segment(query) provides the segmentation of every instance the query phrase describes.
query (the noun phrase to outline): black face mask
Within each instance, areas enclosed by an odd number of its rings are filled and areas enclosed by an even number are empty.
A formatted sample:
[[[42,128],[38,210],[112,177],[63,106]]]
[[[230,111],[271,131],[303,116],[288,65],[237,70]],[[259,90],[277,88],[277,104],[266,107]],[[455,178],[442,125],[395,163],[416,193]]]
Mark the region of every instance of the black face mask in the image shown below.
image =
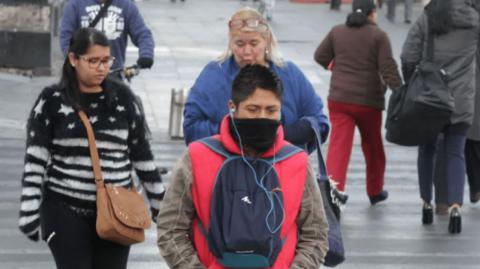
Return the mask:
[[[244,146],[251,148],[259,152],[264,152],[268,150],[274,143],[276,138],[277,131],[280,121],[262,118],[257,118],[253,119],[233,119],[233,124],[230,122],[230,132],[235,141],[239,142],[238,135],[240,135],[241,141]]]

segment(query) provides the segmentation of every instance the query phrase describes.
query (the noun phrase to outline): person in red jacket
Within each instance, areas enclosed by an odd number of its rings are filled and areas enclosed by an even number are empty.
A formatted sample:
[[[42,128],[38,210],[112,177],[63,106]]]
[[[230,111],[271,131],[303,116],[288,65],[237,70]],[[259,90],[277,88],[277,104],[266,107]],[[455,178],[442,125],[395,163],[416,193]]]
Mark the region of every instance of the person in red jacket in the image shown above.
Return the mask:
[[[210,241],[204,230],[211,231],[217,227],[210,227],[217,223],[210,217],[216,213],[213,209],[214,198],[218,196],[217,187],[219,183],[218,176],[227,164],[225,156],[207,146],[204,141],[217,141],[225,151],[234,157],[227,160],[240,161],[239,165],[231,166],[230,175],[234,175],[236,182],[254,184],[253,176],[237,177],[238,174],[252,175],[244,161],[255,167],[263,161],[274,159],[271,165],[260,181],[273,169],[278,176],[279,187],[268,191],[280,191],[283,198],[282,217],[280,237],[285,238],[278,256],[269,268],[281,269],[294,268],[318,268],[323,263],[328,247],[327,234],[328,226],[323,207],[321,194],[312,169],[308,163],[308,157],[305,152],[285,141],[279,119],[283,92],[278,78],[266,67],[259,65],[248,65],[239,72],[233,83],[231,98],[228,104],[230,111],[224,118],[218,135],[191,143],[175,167],[172,181],[168,189],[158,217],[158,245],[161,253],[170,268],[227,268],[219,257],[212,252]],[[239,196],[239,203],[245,206],[262,207],[258,202],[262,195],[247,194]],[[255,221],[247,230],[265,226],[267,221],[263,215],[244,216]],[[298,151],[286,158],[275,161],[285,147]],[[222,207],[230,206],[225,203]]]

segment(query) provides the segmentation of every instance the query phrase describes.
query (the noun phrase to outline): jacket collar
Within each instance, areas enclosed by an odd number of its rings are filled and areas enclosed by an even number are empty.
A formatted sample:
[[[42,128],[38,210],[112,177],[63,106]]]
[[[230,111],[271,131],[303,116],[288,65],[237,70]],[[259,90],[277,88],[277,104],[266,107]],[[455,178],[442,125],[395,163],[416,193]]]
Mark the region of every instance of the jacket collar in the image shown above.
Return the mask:
[[[237,155],[241,155],[241,150],[239,146],[232,136],[230,132],[230,127],[231,121],[229,115],[226,115],[223,119],[220,128],[220,133],[219,138],[226,150],[232,153]],[[283,146],[287,144],[287,143],[284,139],[283,127],[280,125],[278,129],[276,139],[274,145],[259,157],[265,158],[269,158],[278,153]]]

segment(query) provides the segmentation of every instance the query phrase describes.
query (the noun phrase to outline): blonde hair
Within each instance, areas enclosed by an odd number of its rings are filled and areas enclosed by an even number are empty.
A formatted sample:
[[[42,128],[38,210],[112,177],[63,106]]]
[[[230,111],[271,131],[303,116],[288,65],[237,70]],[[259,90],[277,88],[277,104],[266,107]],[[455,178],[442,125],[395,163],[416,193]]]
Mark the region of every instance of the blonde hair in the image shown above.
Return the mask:
[[[274,34],[271,29],[271,28],[261,14],[256,10],[250,7],[244,7],[235,12],[231,19],[241,19],[245,20],[250,19],[255,19],[260,20],[267,25],[266,30],[261,29],[257,27],[253,28],[246,25],[239,29],[234,29],[236,30],[229,29],[229,40],[227,48],[219,58],[220,61],[223,62],[230,58],[233,54],[231,47],[232,46],[231,42],[236,31],[247,32],[256,32],[260,33],[262,37],[267,41],[267,48],[268,52],[265,56],[265,59],[271,61],[276,65],[281,67],[285,65],[285,63],[278,49],[278,44]]]

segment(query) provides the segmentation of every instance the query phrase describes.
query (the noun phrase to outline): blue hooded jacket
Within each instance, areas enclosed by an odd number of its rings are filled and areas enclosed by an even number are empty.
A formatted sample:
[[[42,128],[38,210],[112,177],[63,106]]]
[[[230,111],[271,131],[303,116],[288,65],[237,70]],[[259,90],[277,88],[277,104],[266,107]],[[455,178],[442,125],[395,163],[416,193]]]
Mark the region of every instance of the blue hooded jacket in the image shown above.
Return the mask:
[[[124,67],[128,35],[130,37],[135,46],[139,47],[139,58],[148,58],[153,59],[154,55],[154,42],[151,31],[147,28],[141,15],[137,7],[133,1],[129,0],[113,0],[104,18],[100,19],[95,28],[105,33],[111,43],[111,53],[116,59],[111,69],[121,68]],[[60,44],[64,55],[67,55],[71,39],[75,31],[83,27],[88,27],[89,23],[94,19],[101,8],[102,4],[101,0],[69,0],[65,6],[60,27]]]
[[[240,69],[233,56],[223,62],[215,61],[210,62],[203,70],[192,87],[185,105],[183,126],[185,138],[187,144],[196,140],[219,133],[219,127],[223,118],[228,112],[228,102],[231,98],[232,83]],[[288,137],[290,132],[294,137],[296,132],[308,132],[310,128],[315,128],[322,135],[322,141],[326,140],[329,130],[329,122],[323,111],[323,102],[315,92],[312,85],[298,67],[291,62],[287,62],[285,66],[280,67],[270,62],[270,68],[282,81],[284,92],[281,115],[286,139],[311,152],[315,149],[314,136],[294,141]]]

